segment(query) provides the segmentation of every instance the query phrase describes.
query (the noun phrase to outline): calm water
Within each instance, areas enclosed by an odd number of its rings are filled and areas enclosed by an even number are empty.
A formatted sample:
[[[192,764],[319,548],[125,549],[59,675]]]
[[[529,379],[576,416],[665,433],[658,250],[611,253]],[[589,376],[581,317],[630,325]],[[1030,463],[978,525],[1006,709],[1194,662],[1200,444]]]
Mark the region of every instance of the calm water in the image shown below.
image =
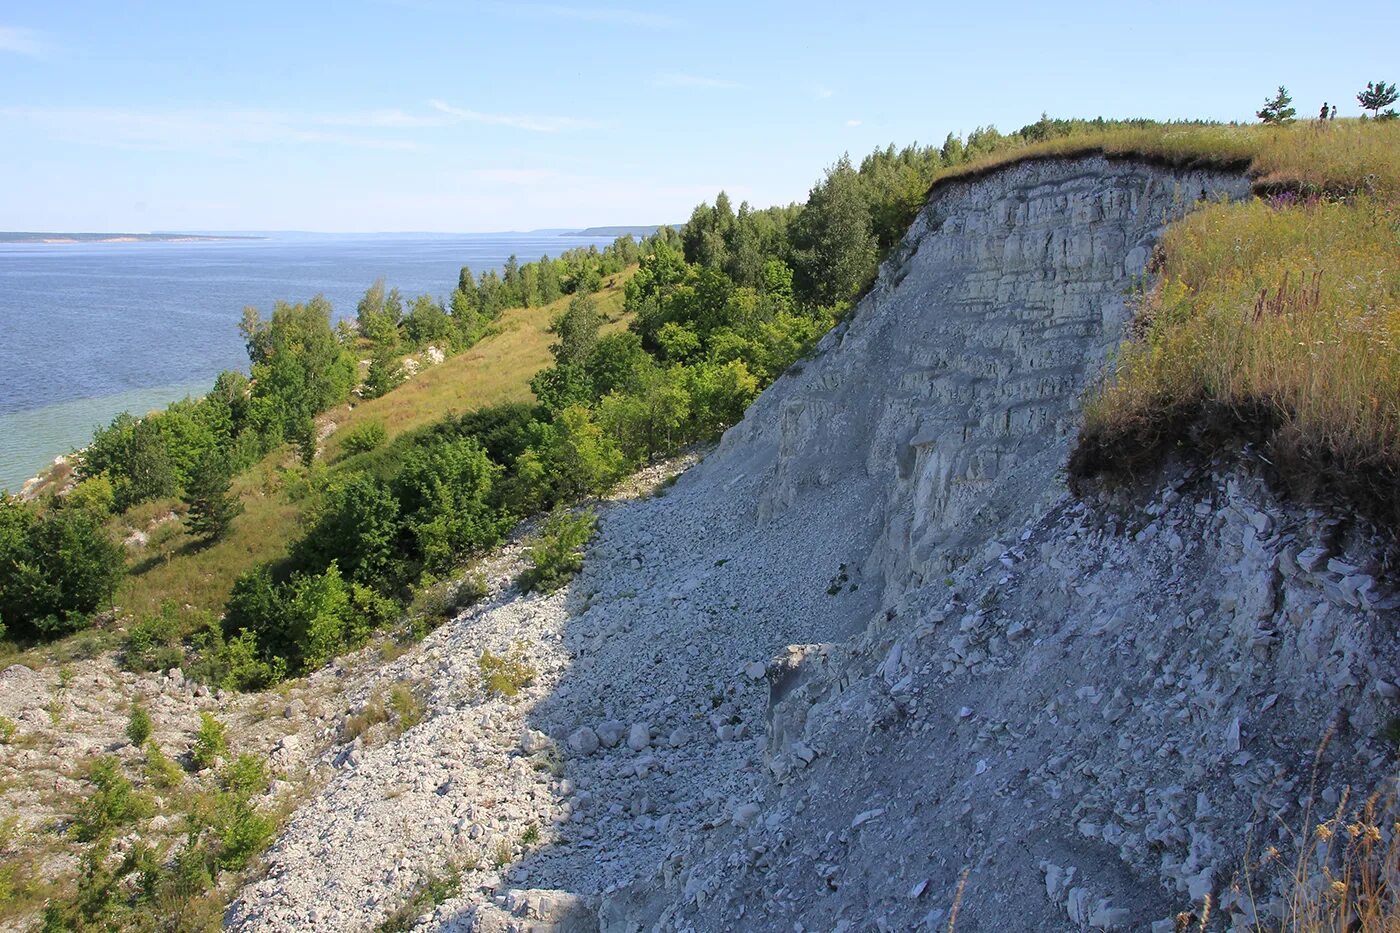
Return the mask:
[[[275,300],[303,301],[320,292],[332,301],[337,317],[353,317],[360,295],[379,276],[408,296],[428,292],[442,299],[451,293],[463,263],[477,272],[500,267],[512,253],[523,262],[578,246],[603,245],[612,239],[553,235],[474,235],[447,237],[375,236],[353,237],[275,236],[266,240],[181,243],[0,244],[0,487],[14,490],[56,456],[86,444],[95,428],[125,409],[139,414],[187,395],[207,391],[218,371],[247,368],[246,354],[237,328],[243,307],[251,305],[269,312]]]

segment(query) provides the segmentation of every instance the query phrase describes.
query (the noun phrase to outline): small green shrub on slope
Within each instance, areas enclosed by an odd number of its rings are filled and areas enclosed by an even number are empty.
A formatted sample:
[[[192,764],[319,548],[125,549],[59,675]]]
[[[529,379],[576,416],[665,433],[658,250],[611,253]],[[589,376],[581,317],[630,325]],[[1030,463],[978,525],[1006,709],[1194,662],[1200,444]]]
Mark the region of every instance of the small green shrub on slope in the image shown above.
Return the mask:
[[[560,512],[551,517],[539,535],[531,544],[528,551],[529,568],[520,575],[519,584],[523,592],[539,591],[552,592],[567,584],[583,566],[584,548],[593,535],[598,519],[593,512],[586,510],[575,514]]]

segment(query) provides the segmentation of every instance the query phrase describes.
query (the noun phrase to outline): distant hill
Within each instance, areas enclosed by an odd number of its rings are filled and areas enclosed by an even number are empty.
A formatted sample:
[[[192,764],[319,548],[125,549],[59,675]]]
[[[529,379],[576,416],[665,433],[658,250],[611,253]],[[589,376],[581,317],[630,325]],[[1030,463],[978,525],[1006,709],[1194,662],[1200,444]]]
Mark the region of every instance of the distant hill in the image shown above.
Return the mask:
[[[637,237],[645,237],[653,235],[663,226],[671,226],[679,230],[682,224],[670,224],[669,225],[601,226],[591,227],[580,230],[566,232],[560,235],[567,236],[587,236],[591,237],[631,235]]]

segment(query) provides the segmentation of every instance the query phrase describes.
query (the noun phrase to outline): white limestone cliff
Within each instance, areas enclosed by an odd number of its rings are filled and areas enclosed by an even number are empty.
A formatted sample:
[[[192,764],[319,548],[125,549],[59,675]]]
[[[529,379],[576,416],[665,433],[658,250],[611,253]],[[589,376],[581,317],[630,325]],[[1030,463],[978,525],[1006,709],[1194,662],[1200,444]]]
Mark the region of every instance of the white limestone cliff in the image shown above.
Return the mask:
[[[660,497],[609,506],[581,577],[563,595],[522,597],[502,587],[519,558],[509,551],[493,568],[496,596],[431,635],[406,663],[432,677],[428,720],[389,744],[326,756],[327,789],[299,811],[269,855],[270,874],[244,891],[228,917],[235,930],[370,929],[446,864],[468,865],[462,893],[423,917],[424,930],[942,930],[961,883],[959,929],[1145,929],[1211,894],[1228,923],[1274,907],[1269,870],[1256,903],[1230,887],[1242,856],[1298,828],[1311,793],[1334,806],[1346,785],[1364,796],[1394,762],[1380,735],[1397,696],[1394,599],[1369,569],[1370,545],[1345,523],[1277,501],[1243,460],[1167,465],[1161,476],[1134,492],[1068,495],[1062,480],[1083,394],[1124,332],[1127,292],[1140,282],[1161,229],[1204,198],[1249,196],[1245,178],[1091,157],[1027,162],[937,188],[871,292],[811,357],[768,389],[714,451]],[[516,700],[488,699],[472,688],[479,651],[523,643],[541,676]]]

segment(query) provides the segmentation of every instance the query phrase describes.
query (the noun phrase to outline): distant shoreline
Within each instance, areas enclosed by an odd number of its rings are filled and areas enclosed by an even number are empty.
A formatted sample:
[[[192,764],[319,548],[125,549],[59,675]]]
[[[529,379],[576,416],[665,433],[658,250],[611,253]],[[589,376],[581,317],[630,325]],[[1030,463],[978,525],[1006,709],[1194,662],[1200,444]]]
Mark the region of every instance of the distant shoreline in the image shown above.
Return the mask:
[[[260,236],[150,233],[79,233],[57,232],[0,232],[0,244],[42,244],[46,245],[61,244],[153,242],[191,242],[245,240],[262,240],[267,238]]]

